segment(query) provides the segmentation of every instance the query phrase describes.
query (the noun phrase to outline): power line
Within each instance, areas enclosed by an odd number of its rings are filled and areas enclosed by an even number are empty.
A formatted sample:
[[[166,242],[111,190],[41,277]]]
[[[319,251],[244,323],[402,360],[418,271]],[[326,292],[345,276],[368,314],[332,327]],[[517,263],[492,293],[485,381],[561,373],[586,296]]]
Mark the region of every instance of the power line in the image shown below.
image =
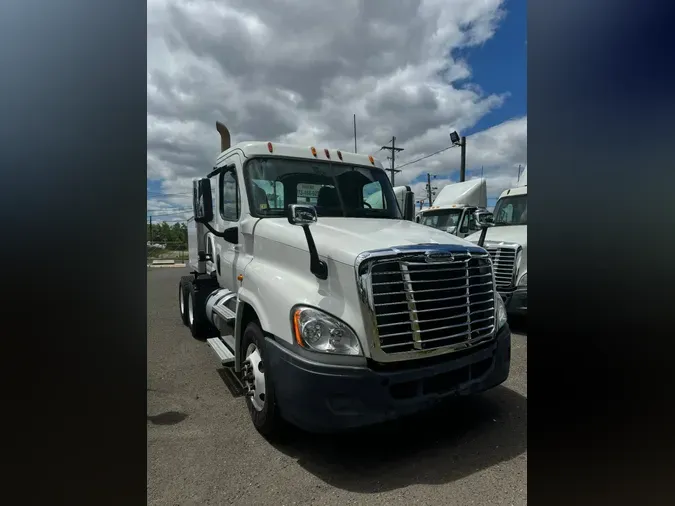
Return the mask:
[[[185,206],[187,207],[170,207],[154,209],[147,209],[146,212],[159,212],[159,213],[163,212],[167,212],[179,210],[190,210],[192,209],[191,205],[190,207]]]
[[[160,197],[177,196],[189,196],[193,194],[189,192],[183,193],[166,194],[159,192],[152,192],[148,191],[147,193],[154,198]],[[152,195],[149,194],[154,194]]]
[[[447,147],[430,154],[411,161],[401,165],[397,166],[397,169],[399,169],[406,166],[420,161],[436,155],[441,153],[450,149],[455,146],[449,146]]]
[[[182,215],[186,213],[193,211],[190,209],[187,210],[183,210],[168,212],[157,213],[151,211],[149,212],[151,216],[157,218],[157,217],[170,216]]]

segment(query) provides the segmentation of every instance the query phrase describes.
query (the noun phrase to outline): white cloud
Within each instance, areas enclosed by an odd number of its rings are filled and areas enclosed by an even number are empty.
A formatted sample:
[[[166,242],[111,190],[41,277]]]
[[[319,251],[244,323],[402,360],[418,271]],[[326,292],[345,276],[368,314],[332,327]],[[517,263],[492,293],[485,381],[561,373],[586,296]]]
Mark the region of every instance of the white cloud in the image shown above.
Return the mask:
[[[359,152],[375,152],[394,135],[406,149],[400,155],[401,164],[447,146],[449,130],[465,131],[508,99],[508,89],[497,95],[484,95],[477,83],[471,83],[471,63],[451,56],[453,49],[482,44],[494,34],[503,15],[503,0],[397,0],[395,9],[385,0],[346,0],[331,3],[306,0],[227,0],[152,0],[148,1],[148,179],[161,179],[161,190],[170,197],[149,196],[148,209],[189,206],[190,178],[209,172],[219,148],[215,120],[226,122],[235,142],[248,139],[279,141],[352,149],[352,114],[356,112]],[[467,164],[472,168],[484,165],[486,177],[491,178],[490,195],[515,177],[518,163],[526,164],[526,117],[523,116],[468,137]],[[446,176],[459,167],[459,149],[454,149],[404,168],[396,182],[408,182],[427,171]]]

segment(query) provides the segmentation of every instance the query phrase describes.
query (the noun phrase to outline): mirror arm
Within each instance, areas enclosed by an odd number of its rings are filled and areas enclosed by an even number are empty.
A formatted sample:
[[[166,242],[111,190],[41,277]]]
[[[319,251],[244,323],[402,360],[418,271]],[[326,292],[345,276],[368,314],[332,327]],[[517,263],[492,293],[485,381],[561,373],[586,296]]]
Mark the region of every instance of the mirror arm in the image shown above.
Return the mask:
[[[327,264],[319,258],[317,249],[308,225],[303,225],[302,228],[304,232],[308,246],[310,257],[310,271],[318,278],[322,280],[326,280],[328,276]]]
[[[207,223],[203,223],[203,224],[207,230],[217,237],[222,238],[231,243],[236,244],[238,243],[236,242],[232,242],[232,241],[228,239],[228,235],[227,230],[223,232],[219,232],[212,227],[211,226],[211,225]],[[236,226],[231,228],[236,229]]]
[[[482,226],[481,234],[480,236],[477,244],[479,247],[483,247],[487,232],[487,231],[489,227],[485,226],[483,228]]]
[[[221,232],[216,231],[209,223],[203,223],[203,224],[207,229],[208,231],[217,237],[224,238],[225,238],[225,234]]]
[[[211,178],[225,171],[236,167],[235,164],[230,164],[225,166],[219,167],[215,167],[206,177],[210,179]]]

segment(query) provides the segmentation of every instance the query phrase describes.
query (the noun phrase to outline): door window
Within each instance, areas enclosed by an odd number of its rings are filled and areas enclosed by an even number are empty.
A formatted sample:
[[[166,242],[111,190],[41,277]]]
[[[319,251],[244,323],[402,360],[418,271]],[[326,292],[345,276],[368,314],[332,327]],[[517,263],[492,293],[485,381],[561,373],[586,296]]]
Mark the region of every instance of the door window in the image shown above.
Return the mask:
[[[220,213],[222,218],[226,221],[234,222],[239,220],[240,214],[240,203],[239,186],[237,180],[235,168],[231,168],[220,175]]]

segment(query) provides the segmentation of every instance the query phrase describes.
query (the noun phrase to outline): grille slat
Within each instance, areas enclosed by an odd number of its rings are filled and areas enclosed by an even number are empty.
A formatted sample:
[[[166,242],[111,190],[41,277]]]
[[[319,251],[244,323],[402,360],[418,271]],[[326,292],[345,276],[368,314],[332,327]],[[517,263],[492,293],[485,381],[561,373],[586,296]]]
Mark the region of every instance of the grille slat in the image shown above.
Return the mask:
[[[370,288],[380,347],[384,353],[397,353],[473,344],[477,340],[483,340],[493,332],[495,323],[494,306],[493,268],[489,256],[455,252],[452,261],[436,261],[427,263],[423,252],[401,258],[379,258],[370,265]]]
[[[486,246],[485,248],[488,252],[492,260],[496,284],[497,289],[509,289],[513,288],[516,263],[517,251],[516,247],[512,246]]]

